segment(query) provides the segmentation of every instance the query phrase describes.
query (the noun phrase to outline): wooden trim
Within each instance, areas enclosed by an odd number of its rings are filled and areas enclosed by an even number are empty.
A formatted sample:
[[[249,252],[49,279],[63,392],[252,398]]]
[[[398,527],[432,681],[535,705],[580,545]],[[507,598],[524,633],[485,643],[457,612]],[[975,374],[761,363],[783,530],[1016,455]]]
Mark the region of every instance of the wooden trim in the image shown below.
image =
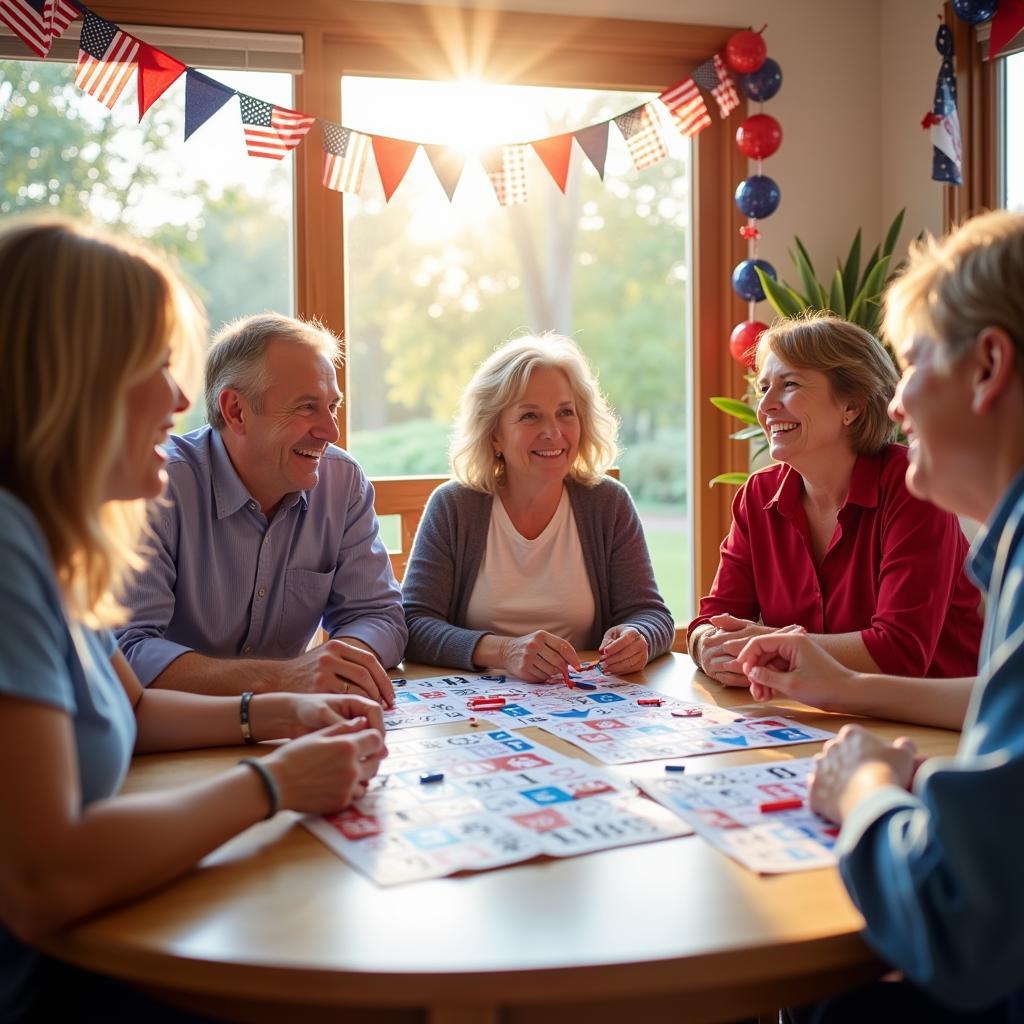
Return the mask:
[[[967,24],[952,13],[951,6],[947,3],[945,7],[946,24],[950,26],[953,36],[958,96],[958,112],[961,128],[964,161],[962,186],[945,186],[944,228],[948,231],[973,215],[998,207],[996,160],[996,95],[994,62],[984,58],[975,27]]]

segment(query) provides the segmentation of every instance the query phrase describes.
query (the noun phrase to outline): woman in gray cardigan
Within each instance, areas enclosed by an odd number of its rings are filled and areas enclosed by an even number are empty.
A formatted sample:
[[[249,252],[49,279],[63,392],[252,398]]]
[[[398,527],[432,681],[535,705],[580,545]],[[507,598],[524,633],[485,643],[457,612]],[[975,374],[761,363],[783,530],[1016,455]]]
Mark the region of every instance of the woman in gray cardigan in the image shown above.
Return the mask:
[[[580,349],[569,338],[549,335],[512,340],[499,348],[480,366],[463,395],[450,449],[454,480],[438,488],[427,503],[403,582],[403,600],[409,632],[408,659],[464,669],[500,669],[525,680],[541,681],[578,662],[577,649],[599,649],[603,669],[618,674],[640,671],[650,659],[671,649],[675,624],[658,591],[639,518],[626,488],[604,474],[617,454],[617,424]]]

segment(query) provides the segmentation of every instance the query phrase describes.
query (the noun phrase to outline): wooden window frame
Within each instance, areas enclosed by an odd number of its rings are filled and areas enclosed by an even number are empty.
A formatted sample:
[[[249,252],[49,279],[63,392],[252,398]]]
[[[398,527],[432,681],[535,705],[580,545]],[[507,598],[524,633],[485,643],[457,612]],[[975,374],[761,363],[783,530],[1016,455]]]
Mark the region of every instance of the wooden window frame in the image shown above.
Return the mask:
[[[117,22],[217,29],[297,33],[302,34],[304,73],[296,77],[295,107],[332,120],[340,120],[340,81],[343,73],[443,79],[466,74],[501,82],[658,92],[724,46],[735,27],[524,13],[344,0],[305,0],[294,13],[277,0],[250,0],[243,9],[231,0],[108,0],[97,12]],[[745,306],[729,286],[732,269],[747,254],[739,232],[742,221],[731,196],[736,185],[747,173],[747,163],[734,145],[733,133],[744,112],[743,105],[730,122],[717,121],[697,138],[694,149],[693,266],[693,575],[698,594],[708,590],[717,565],[719,543],[730,526],[732,488],[708,488],[707,481],[717,473],[748,468],[746,448],[729,440],[729,422],[707,402],[712,394],[741,395],[744,375],[728,354],[728,337],[733,325],[746,317]],[[341,335],[345,327],[343,196],[321,187],[321,152],[315,136],[295,152],[295,294],[298,314],[315,315]]]

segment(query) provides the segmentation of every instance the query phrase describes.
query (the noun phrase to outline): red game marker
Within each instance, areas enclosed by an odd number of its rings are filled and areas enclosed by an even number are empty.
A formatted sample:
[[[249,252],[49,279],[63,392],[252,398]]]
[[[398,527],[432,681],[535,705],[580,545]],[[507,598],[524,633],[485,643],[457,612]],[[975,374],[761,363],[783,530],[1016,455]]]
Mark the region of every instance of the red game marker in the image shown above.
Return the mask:
[[[802,808],[803,800],[797,798],[763,803],[759,807],[761,813],[770,813],[791,810],[796,810]]]

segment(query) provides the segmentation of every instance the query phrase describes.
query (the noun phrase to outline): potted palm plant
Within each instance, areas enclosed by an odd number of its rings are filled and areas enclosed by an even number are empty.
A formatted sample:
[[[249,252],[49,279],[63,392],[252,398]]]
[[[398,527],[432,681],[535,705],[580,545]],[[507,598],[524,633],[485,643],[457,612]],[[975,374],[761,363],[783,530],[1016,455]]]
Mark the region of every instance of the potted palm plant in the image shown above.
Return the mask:
[[[901,210],[894,219],[881,246],[877,245],[862,267],[862,232],[859,228],[844,262],[839,261],[827,285],[820,282],[808,252],[799,237],[795,238],[796,248],[789,253],[800,278],[800,290],[787,282],[778,282],[756,269],[767,299],[778,317],[797,317],[808,311],[829,311],[860,326],[880,339],[892,356],[891,346],[880,336],[881,300],[886,287],[898,270],[893,265],[893,252],[902,228],[905,210]],[[754,459],[768,448],[758,423],[754,407],[753,376],[747,375],[748,391],[743,399],[720,396],[709,399],[716,408],[740,421],[741,428],[729,436],[738,441],[747,442],[760,437],[762,442],[753,453]],[[750,474],[745,472],[728,472],[714,477],[709,484],[743,484]]]

